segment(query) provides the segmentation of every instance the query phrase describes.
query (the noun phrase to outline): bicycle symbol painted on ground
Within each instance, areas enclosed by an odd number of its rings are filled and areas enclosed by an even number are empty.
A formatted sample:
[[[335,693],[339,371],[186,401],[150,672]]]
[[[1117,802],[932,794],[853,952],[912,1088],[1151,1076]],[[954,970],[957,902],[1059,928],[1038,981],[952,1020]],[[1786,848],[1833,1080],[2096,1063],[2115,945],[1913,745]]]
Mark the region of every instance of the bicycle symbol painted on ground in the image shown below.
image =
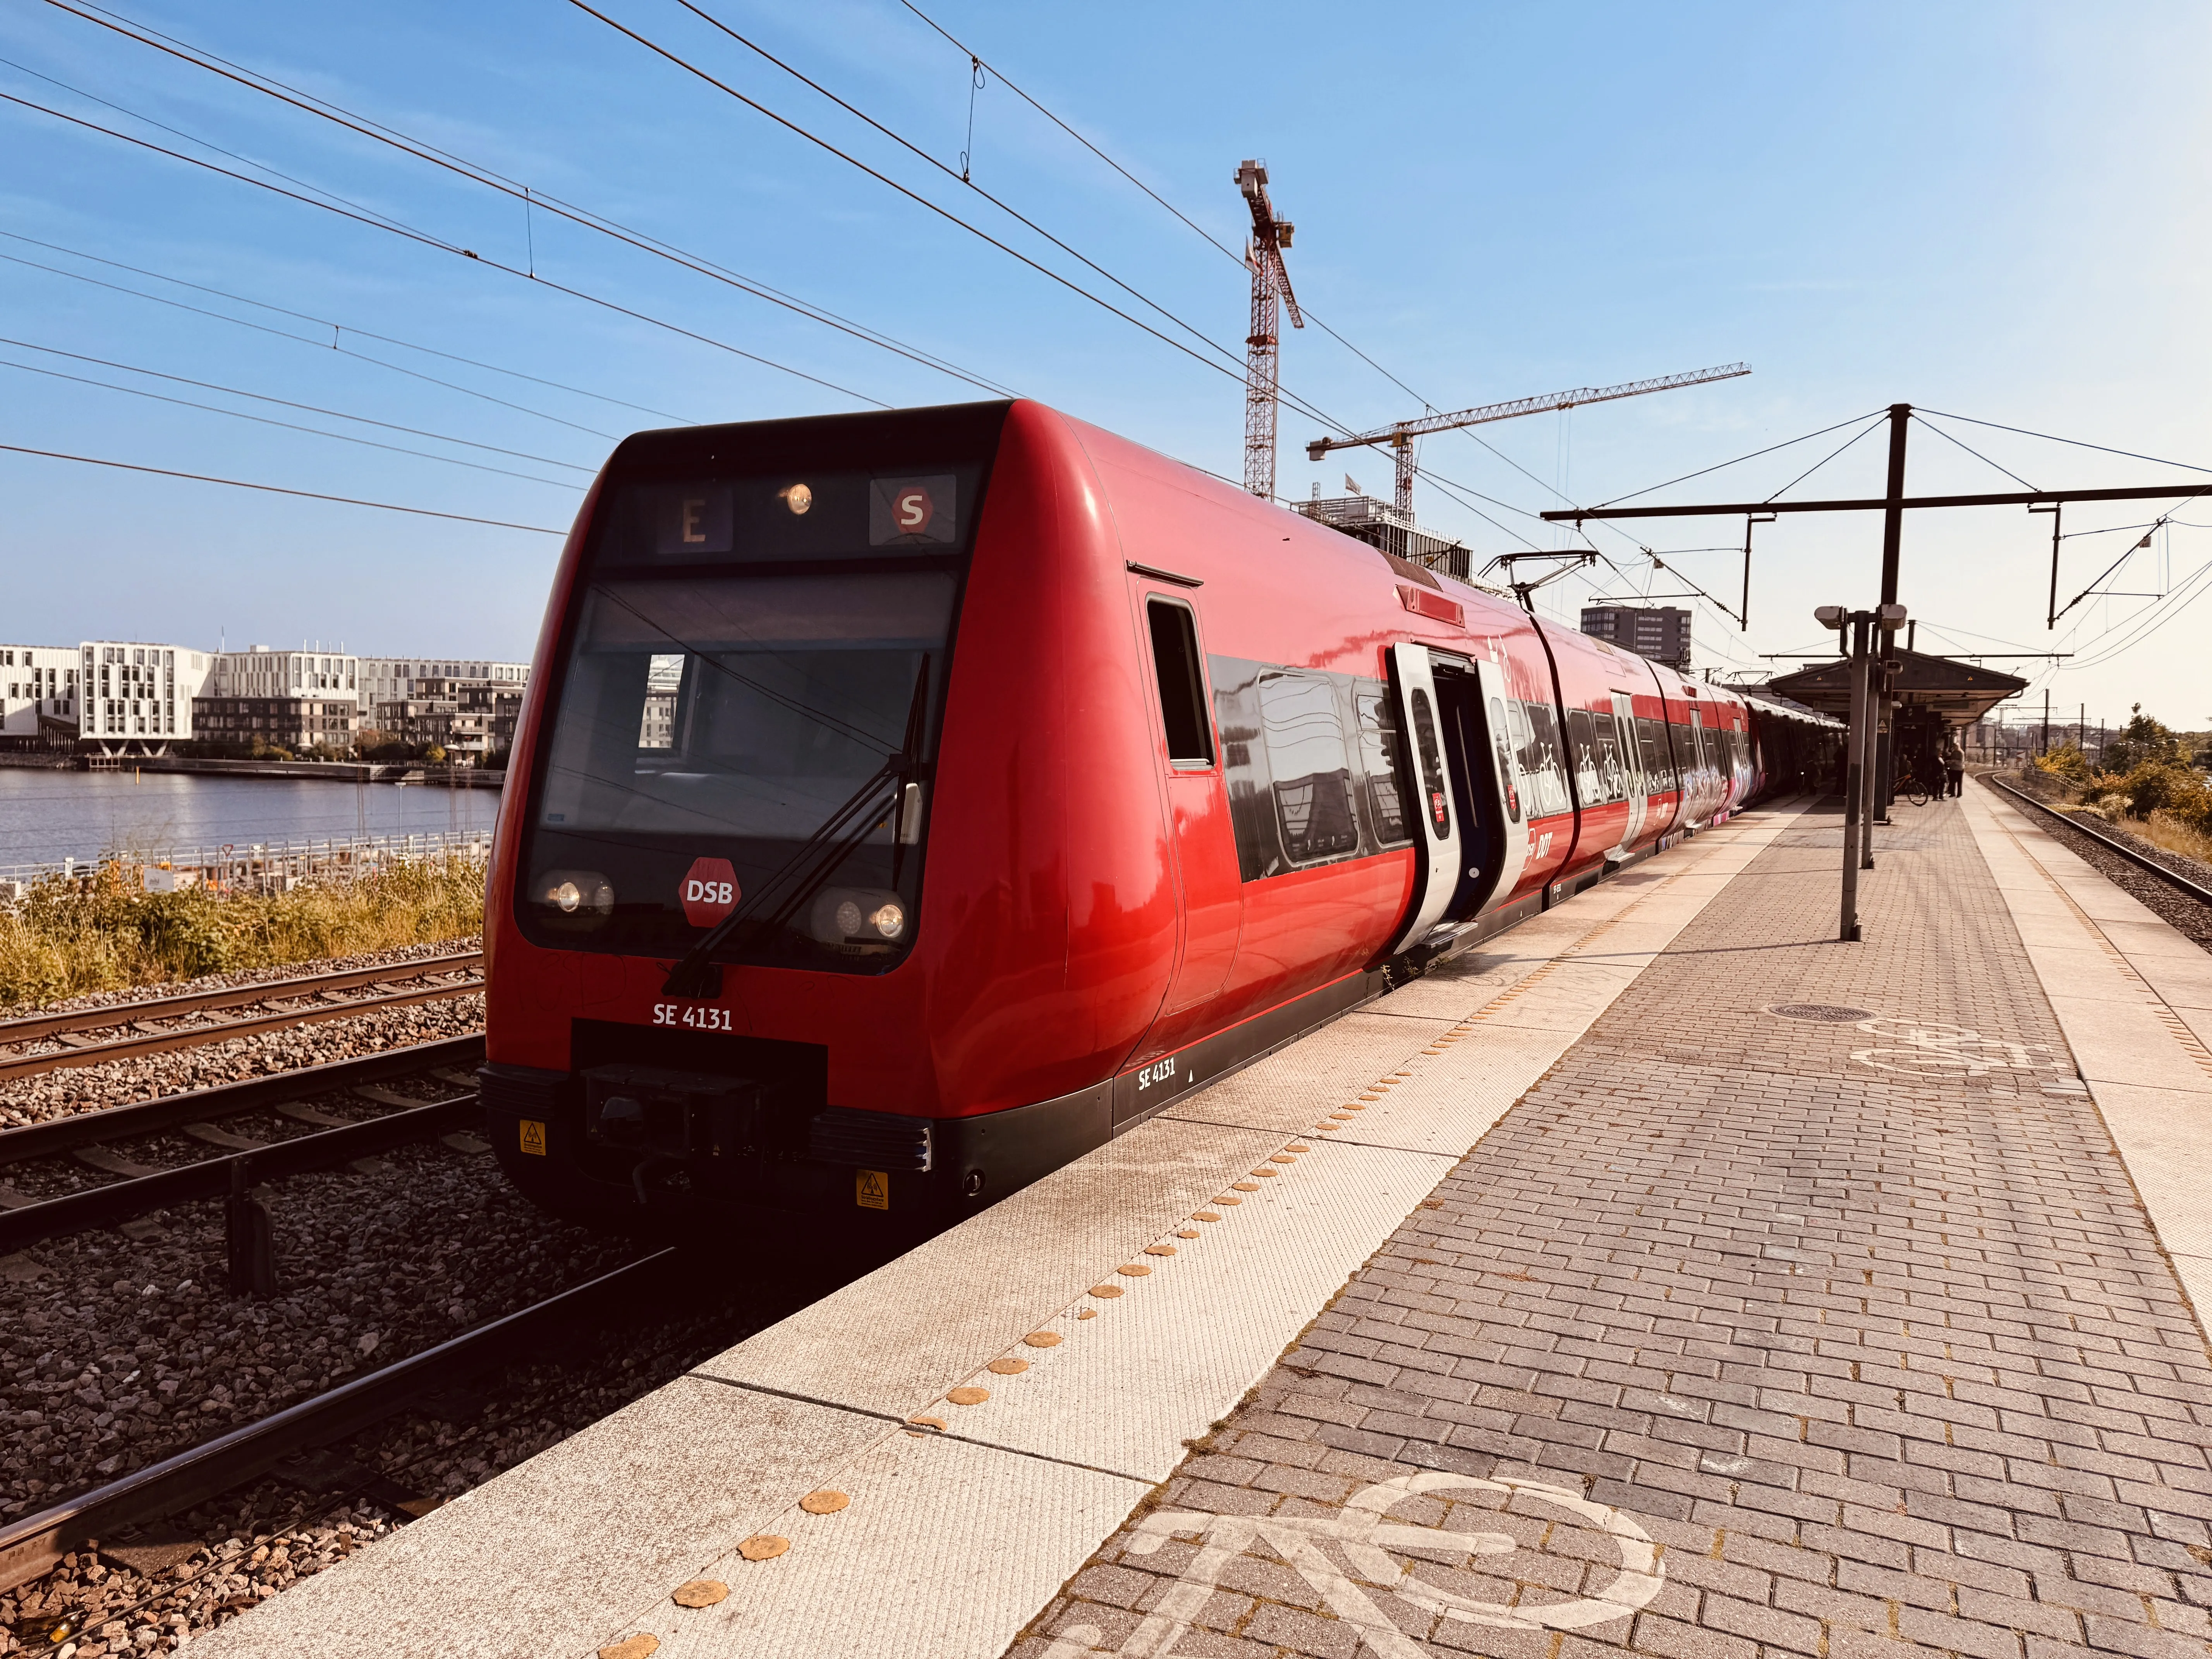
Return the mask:
[[[1907,1045],[1876,1047],[1854,1051],[1852,1060],[1884,1070],[1918,1076],[1984,1076],[1994,1071],[2051,1072],[2066,1070],[2064,1061],[2047,1045],[1990,1037],[1954,1024],[1879,1016],[1858,1022],[1857,1030],[1890,1043]]]
[[[1561,1486],[1522,1479],[1488,1480],[1431,1470],[1398,1477],[1364,1488],[1337,1515],[1324,1516],[1249,1516],[1157,1510],[1141,1520],[1129,1547],[1133,1555],[1154,1554],[1178,1533],[1200,1533],[1202,1546],[1173,1588],[1117,1648],[1107,1649],[1098,1626],[1077,1624],[1057,1635],[1044,1659],[1084,1659],[1109,1652],[1120,1659],[1162,1659],[1194,1626],[1231,1561],[1261,1543],[1310,1584],[1337,1618],[1356,1627],[1368,1649],[1385,1659],[1422,1659],[1425,1650],[1377,1606],[1370,1591],[1382,1591],[1444,1619],[1505,1630],[1581,1629],[1627,1618],[1652,1601],[1665,1574],[1651,1538],[1629,1516]],[[1564,1511],[1613,1537],[1621,1559],[1620,1571],[1598,1595],[1565,1601],[1515,1606],[1470,1598],[1413,1576],[1388,1553],[1502,1556],[1524,1547],[1505,1533],[1461,1533],[1388,1521],[1387,1511],[1409,1497],[1453,1491],[1525,1497]],[[1340,1568],[1328,1547],[1334,1545],[1358,1578]]]

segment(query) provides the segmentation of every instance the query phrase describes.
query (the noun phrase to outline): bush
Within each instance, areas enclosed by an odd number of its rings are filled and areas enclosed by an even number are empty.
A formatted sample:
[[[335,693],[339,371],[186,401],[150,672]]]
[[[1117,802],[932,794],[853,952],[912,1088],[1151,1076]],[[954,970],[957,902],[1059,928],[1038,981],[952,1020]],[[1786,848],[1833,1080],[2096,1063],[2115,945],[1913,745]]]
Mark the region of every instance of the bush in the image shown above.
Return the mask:
[[[2070,743],[2030,759],[2029,764],[2045,774],[2078,786],[2088,783],[2093,771],[2079,744]]]
[[[481,926],[485,871],[481,862],[452,859],[392,863],[357,878],[318,882],[284,894],[221,894],[203,888],[155,895],[139,890],[137,870],[110,863],[85,890],[58,878],[40,883],[17,905],[0,912],[0,1009],[33,1006],[85,992],[187,979],[211,973],[313,961],[475,934]]]
[[[2190,827],[2212,826],[2212,793],[2208,793],[2203,775],[2180,762],[2145,760],[2123,772],[2106,771],[2088,780],[2087,798],[2092,804],[2140,819],[2148,819],[2154,812],[2165,811]]]

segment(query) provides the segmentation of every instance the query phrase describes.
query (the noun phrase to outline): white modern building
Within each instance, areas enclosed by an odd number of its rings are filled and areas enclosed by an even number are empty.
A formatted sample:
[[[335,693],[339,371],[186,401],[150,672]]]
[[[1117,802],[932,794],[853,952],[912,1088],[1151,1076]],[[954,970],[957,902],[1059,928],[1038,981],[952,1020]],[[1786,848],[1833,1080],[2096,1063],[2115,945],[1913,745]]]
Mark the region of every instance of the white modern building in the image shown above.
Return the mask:
[[[431,694],[422,682],[480,681],[500,686],[520,687],[529,679],[529,664],[480,660],[402,659],[364,657],[358,659],[361,684],[359,697],[365,715],[370,715],[385,702],[406,701]]]
[[[160,753],[192,737],[192,698],[200,693],[209,675],[211,653],[181,646],[134,641],[98,641],[82,642],[77,648],[79,743],[102,754]]]
[[[360,659],[347,654],[317,649],[280,649],[256,644],[243,651],[216,653],[204,696],[228,697],[327,698],[334,694],[361,702]]]
[[[0,736],[9,747],[64,746],[74,738],[78,716],[79,648],[75,646],[41,646],[0,645]]]

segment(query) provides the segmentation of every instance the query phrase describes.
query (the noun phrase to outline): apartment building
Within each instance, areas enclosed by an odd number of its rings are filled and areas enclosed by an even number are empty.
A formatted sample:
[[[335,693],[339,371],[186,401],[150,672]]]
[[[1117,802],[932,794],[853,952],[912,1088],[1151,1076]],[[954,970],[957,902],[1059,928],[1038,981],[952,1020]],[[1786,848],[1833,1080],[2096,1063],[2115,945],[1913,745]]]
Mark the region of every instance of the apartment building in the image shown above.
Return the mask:
[[[426,681],[476,681],[518,689],[529,679],[529,664],[496,661],[366,657],[360,659],[361,700],[366,714],[389,702],[404,702],[434,695],[422,689]]]
[[[360,702],[360,659],[338,652],[305,649],[288,650],[254,644],[244,651],[216,653],[204,692],[207,696],[326,700],[333,695]]]
[[[316,696],[203,696],[194,700],[193,717],[198,740],[251,750],[258,738],[264,747],[281,747],[295,753],[320,746],[335,750],[350,750],[362,721],[361,706],[350,695]]]
[[[77,728],[78,647],[0,645],[0,745],[12,749],[66,748],[74,743]]]
[[[77,648],[80,713],[77,734],[79,746],[106,755],[156,754],[193,738],[192,702],[207,680],[211,653],[180,646],[137,641],[95,641],[82,642]]]

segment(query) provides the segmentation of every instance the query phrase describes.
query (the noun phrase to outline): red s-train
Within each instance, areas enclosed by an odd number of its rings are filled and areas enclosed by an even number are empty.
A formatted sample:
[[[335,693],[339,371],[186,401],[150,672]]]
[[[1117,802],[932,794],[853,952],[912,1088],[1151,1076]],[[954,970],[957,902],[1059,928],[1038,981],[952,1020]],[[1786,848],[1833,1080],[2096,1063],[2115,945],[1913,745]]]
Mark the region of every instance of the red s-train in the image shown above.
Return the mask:
[[[1835,723],[1682,678],[1031,402],[652,432],[623,441],[592,489],[559,566],[518,737],[488,893],[489,1013],[483,1097],[506,1171],[547,1208],[579,1217],[833,1209],[866,1225],[936,1227],[1019,1188],[1261,1053],[1774,789],[1826,776]]]

